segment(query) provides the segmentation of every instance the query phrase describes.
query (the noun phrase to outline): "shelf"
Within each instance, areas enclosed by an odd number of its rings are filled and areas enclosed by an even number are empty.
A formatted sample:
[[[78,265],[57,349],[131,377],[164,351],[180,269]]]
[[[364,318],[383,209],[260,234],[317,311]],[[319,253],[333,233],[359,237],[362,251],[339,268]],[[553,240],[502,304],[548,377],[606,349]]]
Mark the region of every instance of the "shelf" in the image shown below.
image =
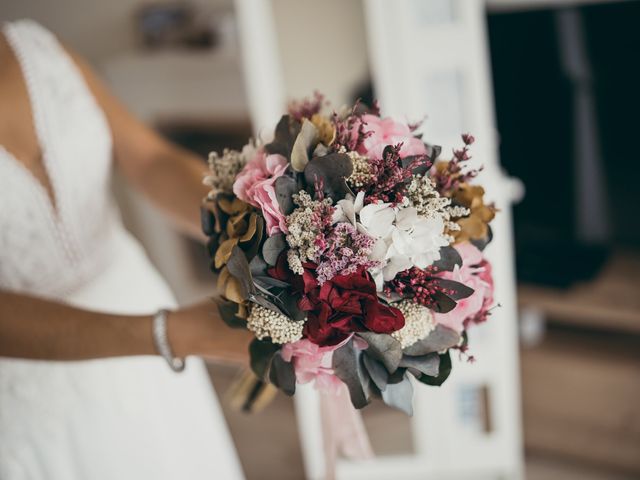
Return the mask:
[[[552,320],[572,325],[640,334],[640,252],[618,251],[613,254],[597,278],[587,283],[578,284],[566,290],[530,285],[520,285],[518,290],[520,308],[537,308]]]
[[[524,348],[521,353],[523,413],[525,444],[528,452],[552,455],[556,457],[629,472],[637,479],[640,472],[640,422],[640,405],[637,400],[640,393],[640,353],[637,348],[637,342],[623,338],[613,342],[602,334],[556,331],[549,333],[541,344],[533,348]]]

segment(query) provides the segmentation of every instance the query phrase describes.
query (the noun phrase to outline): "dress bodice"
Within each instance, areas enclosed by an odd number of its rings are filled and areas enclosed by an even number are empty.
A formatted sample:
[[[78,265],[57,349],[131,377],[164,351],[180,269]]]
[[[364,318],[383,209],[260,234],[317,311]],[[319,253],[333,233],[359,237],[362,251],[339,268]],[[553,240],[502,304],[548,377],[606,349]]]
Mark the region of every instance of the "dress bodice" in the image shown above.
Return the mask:
[[[55,207],[43,186],[28,169],[0,145],[0,288],[52,297],[61,297],[71,292],[96,275],[109,262],[111,237],[120,224],[110,191],[112,152],[111,134],[104,114],[91,93],[78,68],[52,34],[33,21],[24,20],[4,25],[3,31],[20,64],[30,100],[34,126],[43,156],[43,163],[51,184],[55,200]]]

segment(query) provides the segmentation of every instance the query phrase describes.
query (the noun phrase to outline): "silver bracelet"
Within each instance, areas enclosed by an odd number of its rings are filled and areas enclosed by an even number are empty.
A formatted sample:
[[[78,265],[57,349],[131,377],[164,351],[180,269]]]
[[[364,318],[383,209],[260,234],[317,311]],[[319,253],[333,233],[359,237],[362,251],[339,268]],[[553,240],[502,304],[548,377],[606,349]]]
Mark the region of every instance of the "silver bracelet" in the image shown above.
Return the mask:
[[[157,351],[167,362],[170,368],[175,372],[182,372],[185,368],[185,360],[182,358],[175,357],[168,340],[167,331],[167,318],[169,311],[165,309],[160,309],[153,317],[152,330],[155,347]]]

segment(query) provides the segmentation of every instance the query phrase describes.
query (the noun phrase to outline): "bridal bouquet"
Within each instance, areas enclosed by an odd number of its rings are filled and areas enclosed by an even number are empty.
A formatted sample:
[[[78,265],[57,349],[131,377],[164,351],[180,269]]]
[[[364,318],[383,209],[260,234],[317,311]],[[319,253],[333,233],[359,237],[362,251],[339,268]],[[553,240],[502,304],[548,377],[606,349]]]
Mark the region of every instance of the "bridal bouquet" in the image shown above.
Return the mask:
[[[230,327],[247,328],[256,335],[250,347],[252,371],[260,378],[292,396],[297,383],[315,382],[316,388],[337,394],[348,391],[353,406],[360,409],[379,396],[385,403],[411,414],[412,378],[427,385],[441,385],[451,373],[451,351],[467,352],[466,328],[486,320],[494,298],[491,266],[481,252],[491,239],[489,224],[496,210],[483,202],[484,188],[468,183],[479,172],[467,166],[472,135],[462,135],[462,145],[448,162],[437,160],[441,148],[427,144],[416,133],[417,126],[381,116],[376,106],[369,111],[360,105],[328,114],[321,95],[292,105],[278,123],[271,142],[252,141],[240,151],[227,150],[209,155],[211,173],[204,181],[212,189],[203,204],[202,221],[214,272],[218,273],[219,310]]]

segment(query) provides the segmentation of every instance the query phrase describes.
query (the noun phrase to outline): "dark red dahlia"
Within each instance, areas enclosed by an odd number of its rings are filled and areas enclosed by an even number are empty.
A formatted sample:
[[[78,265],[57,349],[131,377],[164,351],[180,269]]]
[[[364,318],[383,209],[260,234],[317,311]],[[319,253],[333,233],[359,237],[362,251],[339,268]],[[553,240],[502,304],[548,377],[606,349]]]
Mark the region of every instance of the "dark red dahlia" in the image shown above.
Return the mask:
[[[303,330],[304,336],[314,343],[322,346],[338,344],[353,332],[368,331],[379,333],[391,333],[404,327],[404,317],[398,309],[381,303],[377,295],[375,283],[364,267],[349,275],[337,275],[320,285],[315,272],[316,265],[312,263],[304,263],[304,275],[296,275],[288,269],[285,254],[281,254],[275,267],[269,270],[269,275],[292,284],[295,294],[301,297],[298,303],[299,308],[307,313],[307,319]]]

